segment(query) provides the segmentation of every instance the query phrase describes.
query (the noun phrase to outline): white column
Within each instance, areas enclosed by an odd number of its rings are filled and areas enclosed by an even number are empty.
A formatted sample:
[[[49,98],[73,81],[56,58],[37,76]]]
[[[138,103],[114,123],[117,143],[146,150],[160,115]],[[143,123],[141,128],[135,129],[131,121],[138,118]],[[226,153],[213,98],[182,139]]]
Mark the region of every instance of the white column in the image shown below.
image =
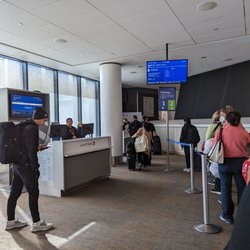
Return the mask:
[[[111,136],[112,150],[112,158],[114,164],[120,162],[122,158],[122,93],[121,70],[121,65],[117,63],[104,63],[100,65],[100,102],[101,124],[101,136]]]

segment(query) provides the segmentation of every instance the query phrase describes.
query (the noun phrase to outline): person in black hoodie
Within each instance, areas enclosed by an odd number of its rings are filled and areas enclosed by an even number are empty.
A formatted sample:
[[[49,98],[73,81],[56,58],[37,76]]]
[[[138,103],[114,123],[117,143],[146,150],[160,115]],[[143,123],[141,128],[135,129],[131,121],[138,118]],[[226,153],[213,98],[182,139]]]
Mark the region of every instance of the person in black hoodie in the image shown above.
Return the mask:
[[[43,231],[47,230],[53,227],[53,223],[48,223],[40,220],[38,205],[39,190],[38,185],[38,179],[40,174],[39,170],[39,166],[37,154],[37,151],[45,149],[43,145],[39,145],[39,131],[38,127],[43,125],[48,119],[48,114],[42,109],[40,108],[33,111],[32,119],[29,119],[24,122],[20,123],[20,138],[22,153],[19,161],[17,164],[13,164],[13,171],[14,173],[12,183],[11,190],[7,204],[7,218],[8,220],[5,227],[5,230],[9,230],[26,226],[27,224],[26,222],[15,219],[15,210],[18,199],[22,193],[23,185],[26,188],[29,195],[29,206],[33,222],[31,229],[32,232]]]
[[[185,118],[184,121],[184,126],[183,126],[181,131],[180,142],[192,144],[194,149],[196,147],[200,140],[200,137],[197,129],[193,124],[192,126],[190,118]],[[190,172],[190,149],[188,146],[184,146],[184,150],[186,161],[186,168],[183,169],[183,171],[188,172]]]

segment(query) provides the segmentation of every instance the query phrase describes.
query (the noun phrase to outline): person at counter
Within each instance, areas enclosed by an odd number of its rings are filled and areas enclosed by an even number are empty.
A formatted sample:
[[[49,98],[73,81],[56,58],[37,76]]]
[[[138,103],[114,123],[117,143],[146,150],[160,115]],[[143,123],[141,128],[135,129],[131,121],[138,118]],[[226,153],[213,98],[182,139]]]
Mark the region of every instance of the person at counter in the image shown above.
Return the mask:
[[[65,133],[65,135],[62,139],[64,140],[69,139],[75,139],[79,138],[79,136],[77,130],[73,125],[72,127],[73,121],[73,119],[71,118],[67,118],[66,121],[66,125],[67,125]]]

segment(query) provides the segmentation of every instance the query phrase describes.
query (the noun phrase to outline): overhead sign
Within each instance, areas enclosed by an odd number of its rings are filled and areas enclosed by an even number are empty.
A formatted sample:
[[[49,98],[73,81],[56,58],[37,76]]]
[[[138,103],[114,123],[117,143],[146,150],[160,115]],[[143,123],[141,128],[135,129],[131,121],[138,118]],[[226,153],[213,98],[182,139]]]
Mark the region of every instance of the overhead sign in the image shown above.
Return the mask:
[[[175,111],[176,109],[176,88],[172,87],[160,87],[159,90],[159,111]]]

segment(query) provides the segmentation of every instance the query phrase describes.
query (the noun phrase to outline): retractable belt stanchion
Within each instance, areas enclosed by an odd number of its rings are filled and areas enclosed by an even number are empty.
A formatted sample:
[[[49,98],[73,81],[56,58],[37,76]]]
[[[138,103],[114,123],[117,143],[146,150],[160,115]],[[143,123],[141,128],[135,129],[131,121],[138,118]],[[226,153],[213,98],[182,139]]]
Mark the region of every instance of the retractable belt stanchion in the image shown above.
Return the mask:
[[[202,165],[202,178],[203,196],[203,208],[204,224],[195,225],[194,227],[197,231],[202,233],[213,234],[221,232],[222,228],[218,226],[213,224],[210,224],[209,213],[208,193],[207,182],[207,174],[206,165],[207,167],[206,161],[207,163],[206,155],[202,154],[201,153]]]
[[[194,168],[193,153],[193,146],[191,143],[189,147],[190,149],[190,171],[191,185],[190,189],[185,190],[186,193],[194,194],[198,194],[202,192],[201,191],[195,188],[194,172]]]

